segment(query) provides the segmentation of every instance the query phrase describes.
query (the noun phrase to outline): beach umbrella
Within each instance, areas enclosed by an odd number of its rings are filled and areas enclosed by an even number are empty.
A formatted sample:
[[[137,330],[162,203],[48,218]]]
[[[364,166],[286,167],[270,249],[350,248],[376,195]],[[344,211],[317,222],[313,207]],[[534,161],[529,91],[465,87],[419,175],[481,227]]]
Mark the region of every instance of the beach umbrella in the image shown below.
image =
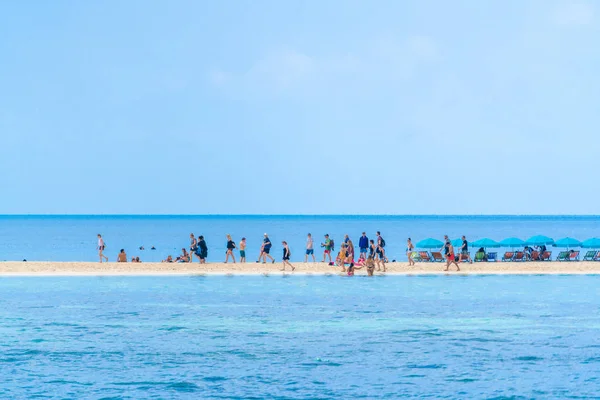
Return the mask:
[[[586,248],[591,248],[596,249],[600,248],[600,238],[591,238],[589,239],[588,239],[583,242],[581,247]]]
[[[444,245],[442,241],[435,239],[431,238],[427,238],[418,242],[416,245],[417,248],[427,248],[425,249],[434,248],[440,248]]]
[[[463,243],[463,240],[460,238],[459,238],[452,240],[451,243],[454,248],[461,248]],[[471,246],[471,242],[466,241],[469,246]]]
[[[482,238],[470,243],[469,243],[472,247],[476,247],[491,248],[500,247],[499,243],[491,239],[487,238]]]
[[[581,247],[583,243],[576,239],[568,237],[566,237],[555,241],[554,246],[557,247],[563,247],[567,248],[576,247]]]
[[[552,238],[542,235],[537,235],[530,238],[526,241],[526,244],[532,246],[549,245],[554,244],[554,240]]]
[[[525,241],[515,237],[511,237],[501,241],[500,244],[503,247],[508,247],[512,248],[517,247],[524,247],[525,245]]]

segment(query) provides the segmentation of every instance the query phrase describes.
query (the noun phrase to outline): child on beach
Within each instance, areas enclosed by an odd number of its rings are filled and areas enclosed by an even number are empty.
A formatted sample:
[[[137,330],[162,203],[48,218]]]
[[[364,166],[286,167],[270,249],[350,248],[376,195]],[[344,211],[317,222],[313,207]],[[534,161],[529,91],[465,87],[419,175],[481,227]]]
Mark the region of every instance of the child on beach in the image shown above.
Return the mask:
[[[239,244],[240,258],[240,263],[245,263],[246,261],[246,256],[245,252],[246,248],[246,239],[247,238],[243,237]]]
[[[283,269],[282,267],[281,271],[285,271],[286,264],[287,265],[289,265],[292,269],[294,272],[295,268],[289,261],[291,254],[290,250],[286,241],[282,241],[283,249],[283,256],[282,260],[283,264]]]
[[[232,257],[233,261],[233,263],[236,263],[235,256],[233,252],[233,251],[236,247],[235,243],[232,239],[230,235],[228,234],[227,236],[226,234],[227,242],[226,258],[225,263],[229,262],[228,261],[230,256]]]
[[[103,261],[104,258],[107,263],[108,261],[108,257],[106,257],[103,253],[103,252],[105,248],[105,243],[100,233],[96,236],[98,237],[98,241],[97,248],[99,256],[100,262],[101,264]]]

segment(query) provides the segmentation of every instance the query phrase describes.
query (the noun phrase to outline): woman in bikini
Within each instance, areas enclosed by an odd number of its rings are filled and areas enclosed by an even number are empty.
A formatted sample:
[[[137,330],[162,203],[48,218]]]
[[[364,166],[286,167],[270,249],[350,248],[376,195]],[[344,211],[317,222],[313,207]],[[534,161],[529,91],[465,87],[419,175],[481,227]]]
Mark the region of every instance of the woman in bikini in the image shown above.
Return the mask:
[[[415,265],[415,263],[412,257],[412,253],[414,249],[414,245],[412,243],[411,238],[408,238],[407,242],[407,246],[406,250],[409,263],[409,266],[411,266]]]

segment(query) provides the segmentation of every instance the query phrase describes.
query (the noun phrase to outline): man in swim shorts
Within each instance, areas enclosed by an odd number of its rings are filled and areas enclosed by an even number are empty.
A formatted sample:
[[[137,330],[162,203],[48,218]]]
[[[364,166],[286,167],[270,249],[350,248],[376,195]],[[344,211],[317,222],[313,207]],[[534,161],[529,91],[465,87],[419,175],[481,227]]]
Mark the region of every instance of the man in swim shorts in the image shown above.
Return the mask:
[[[239,244],[240,259],[240,263],[245,263],[246,261],[246,256],[245,252],[246,248],[246,239],[247,238],[243,237]]]
[[[362,235],[359,240],[359,244],[360,254],[359,258],[363,258],[362,259],[366,258],[366,255],[368,251],[369,245],[369,240],[364,231]]]
[[[313,260],[313,264],[316,260],[314,254],[314,241],[311,235],[311,233],[308,233],[307,237],[306,250],[305,259],[305,263],[309,262],[308,261],[308,256],[311,255]]]
[[[328,256],[330,264],[332,262],[331,253],[331,241],[328,234],[325,234],[325,242],[321,243],[321,247],[324,247],[323,259],[322,262],[326,262],[326,259]]]

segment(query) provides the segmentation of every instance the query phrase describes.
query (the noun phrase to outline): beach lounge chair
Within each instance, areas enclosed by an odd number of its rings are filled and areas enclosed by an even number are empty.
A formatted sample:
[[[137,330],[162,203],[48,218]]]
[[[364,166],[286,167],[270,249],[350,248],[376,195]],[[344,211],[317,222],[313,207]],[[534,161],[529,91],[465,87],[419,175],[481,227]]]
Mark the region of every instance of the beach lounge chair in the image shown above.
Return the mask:
[[[488,252],[487,255],[487,261],[490,262],[496,262],[497,260],[497,252]]]
[[[591,261],[595,260],[595,259],[597,255],[597,251],[591,250],[593,251],[587,251],[583,258],[583,261]]]
[[[525,253],[520,251],[515,253],[513,258],[512,261],[524,261],[525,259]]]
[[[431,262],[433,261],[431,257],[427,251],[420,251],[419,254],[420,260],[423,262]]]
[[[486,254],[483,252],[477,252],[475,255],[475,259],[472,261],[477,262],[482,262],[487,261],[486,258]]]
[[[433,259],[433,262],[444,262],[445,260],[446,259],[442,256],[441,252],[431,252],[431,255]]]
[[[580,251],[574,251],[569,253],[569,261],[579,261],[579,257]]]
[[[551,257],[552,253],[551,251],[545,251],[540,257],[540,261],[551,261]]]
[[[468,261],[470,256],[470,254],[465,254],[461,253],[459,256],[459,260],[460,262],[464,261]]]
[[[599,250],[594,258],[594,261],[600,261],[600,252]]]
[[[515,253],[513,252],[505,252],[505,254],[503,256],[502,261],[512,261],[515,255]]]
[[[569,252],[567,251],[561,251],[558,256],[557,255],[556,261],[569,261]]]
[[[539,261],[540,259],[540,255],[538,251],[532,251],[531,256],[532,257],[528,260],[531,261]]]
[[[421,262],[422,260],[419,253],[415,251],[411,252],[411,258],[416,262]]]

